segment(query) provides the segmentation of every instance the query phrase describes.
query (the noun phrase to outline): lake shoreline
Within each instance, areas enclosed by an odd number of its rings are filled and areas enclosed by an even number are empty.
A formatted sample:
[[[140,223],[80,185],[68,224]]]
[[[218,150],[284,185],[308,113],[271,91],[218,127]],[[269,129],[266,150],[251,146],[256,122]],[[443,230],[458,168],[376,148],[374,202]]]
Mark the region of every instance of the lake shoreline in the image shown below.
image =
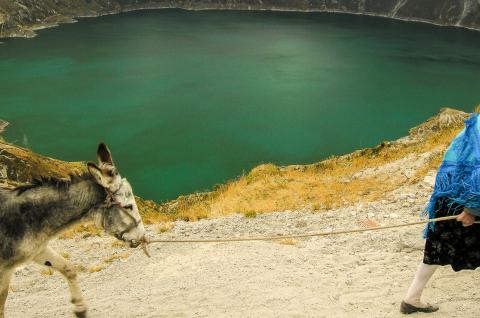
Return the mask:
[[[3,118],[13,124],[6,133],[7,138],[39,153],[66,161],[87,160],[99,140],[106,140],[112,149],[120,149],[119,157],[125,158],[123,169],[139,195],[160,202],[199,191],[203,192],[236,177],[262,163],[272,163],[279,166],[301,163],[313,163],[333,155],[340,155],[398,138],[446,105],[454,105],[465,112],[478,103],[476,77],[480,71],[479,34],[475,33],[352,15],[229,11],[206,11],[198,13],[184,10],[138,11],[99,19],[81,19],[80,23],[42,32],[33,40],[8,40],[0,53],[4,99]],[[121,130],[124,124],[142,119],[142,124],[130,129]],[[124,148],[125,143],[146,156],[131,155]],[[35,123],[56,122],[45,129],[37,129]],[[61,94],[47,94],[54,86]],[[355,134],[339,128],[343,125]],[[447,73],[452,75],[452,81],[445,78]],[[105,115],[110,118],[106,127]]]
[[[4,30],[3,25],[0,31],[0,39],[17,38],[32,38],[38,35],[35,31],[50,28],[57,27],[62,24],[75,23],[80,19],[87,18],[96,18],[104,16],[140,11],[167,10],[204,11],[239,11],[262,12],[286,12],[309,13],[322,13],[339,14],[361,16],[375,17],[399,21],[428,24],[445,28],[458,28],[471,31],[480,31],[480,27],[471,27],[458,24],[452,24],[440,23],[424,19],[390,16],[386,14],[375,13],[334,10],[311,9],[305,10],[294,8],[245,8],[211,7],[204,7],[200,8],[192,7],[183,7],[179,6],[175,7],[163,6],[141,6],[126,7],[104,12],[100,11],[92,14],[81,14],[65,15],[59,14],[45,18],[44,20],[34,24],[29,24],[21,25],[17,28]]]

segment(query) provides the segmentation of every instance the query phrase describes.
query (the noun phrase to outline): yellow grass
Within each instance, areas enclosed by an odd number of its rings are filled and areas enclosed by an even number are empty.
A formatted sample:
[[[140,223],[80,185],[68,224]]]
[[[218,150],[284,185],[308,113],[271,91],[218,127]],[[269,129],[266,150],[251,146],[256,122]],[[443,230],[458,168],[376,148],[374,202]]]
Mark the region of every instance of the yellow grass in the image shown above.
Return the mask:
[[[414,152],[426,152],[438,148],[444,149],[459,130],[455,130],[413,146],[379,148],[359,153],[348,157],[333,157],[316,165],[280,168],[270,164],[259,166],[247,175],[228,183],[217,190],[205,200],[182,207],[171,218],[179,217],[185,219],[194,220],[199,213],[213,217],[232,213],[237,211],[248,215],[265,212],[303,209],[308,206],[312,210],[320,210],[331,209],[350,202],[378,200],[386,192],[391,191],[407,181],[403,178],[396,177],[392,178],[389,174],[375,175],[363,178],[353,178],[354,174],[362,169],[379,167],[387,163],[404,158]],[[416,172],[415,177],[411,182],[420,180],[431,170],[437,168],[441,161],[442,153],[441,152]]]
[[[126,259],[131,255],[128,253],[120,253],[118,254],[114,254],[110,256],[105,259],[104,260],[105,263],[109,264],[116,260]]]
[[[104,263],[99,263],[99,264],[91,266],[92,267],[89,267],[87,271],[90,273],[100,272],[102,270],[108,265]]]
[[[111,246],[115,248],[120,248],[125,247],[126,243],[125,245],[125,242],[118,240],[116,240],[112,242]]]
[[[70,228],[63,232],[60,236],[60,238],[65,239],[70,239],[74,237],[74,236],[78,234],[84,236],[82,237],[95,236],[102,236],[103,232],[104,231],[100,228],[94,225],[93,221],[88,221],[82,224],[77,224],[77,225]]]
[[[244,214],[245,217],[248,218],[256,218],[257,216],[257,212],[253,211],[245,211]]]
[[[84,265],[80,264],[76,264],[76,267],[79,272],[87,272],[87,269]]]
[[[256,217],[258,213],[291,210],[305,210],[315,211],[332,209],[347,204],[374,201],[382,198],[386,192],[391,191],[404,184],[419,182],[431,171],[437,169],[442,159],[444,151],[456,134],[462,129],[463,125],[455,125],[452,127],[443,129],[427,134],[418,140],[409,144],[385,142],[375,148],[365,149],[340,157],[331,157],[316,164],[279,167],[273,164],[264,164],[257,167],[247,174],[217,187],[214,191],[207,193],[199,193],[188,196],[183,196],[174,201],[159,205],[154,202],[137,198],[137,203],[145,224],[159,224],[156,231],[161,234],[173,228],[175,220],[195,221],[209,217],[216,217],[240,212],[247,217]],[[416,170],[414,176],[409,179],[401,175],[394,175],[389,172],[368,174],[363,177],[355,177],[355,174],[366,169],[374,169],[407,157],[413,154],[428,153],[432,153],[426,162]],[[100,235],[102,231],[90,223],[76,227],[64,233],[61,237],[72,237],[78,233],[89,233],[93,235]],[[372,223],[365,226],[374,226]]]
[[[174,208],[166,213],[158,213],[158,209],[150,210],[144,217],[150,223],[170,221],[179,219],[193,221],[206,217],[216,217],[239,212],[248,217],[253,217],[260,213],[278,211],[306,209],[313,211],[330,209],[361,201],[366,202],[381,199],[386,192],[393,190],[404,184],[421,181],[429,171],[437,169],[440,163],[445,149],[463,125],[454,126],[427,134],[420,139],[409,144],[385,142],[374,148],[361,150],[341,157],[332,157],[313,165],[279,167],[272,164],[260,165],[247,174],[218,187],[212,192],[189,197],[181,197],[175,203]],[[415,171],[415,175],[409,179],[401,175],[393,175],[387,171],[383,173],[374,173],[361,178],[353,177],[357,172],[367,169],[378,168],[413,154],[428,153],[433,153],[423,166]],[[161,210],[164,210],[168,203],[162,206]]]
[[[285,239],[278,241],[279,244],[286,245],[297,245],[298,243],[298,241],[294,239]]]
[[[70,253],[69,253],[65,251],[61,251],[60,254],[60,255],[66,259],[70,259],[71,256]]]
[[[161,234],[167,232],[171,230],[175,227],[175,223],[173,222],[163,222],[157,225],[157,233]]]
[[[248,217],[254,217],[259,213],[290,210],[298,210],[321,211],[361,201],[366,202],[380,199],[386,193],[403,185],[420,181],[431,171],[437,169],[440,163],[445,149],[452,139],[463,127],[463,118],[465,114],[452,110],[447,110],[412,130],[408,142],[385,142],[374,148],[365,149],[340,157],[332,157],[313,165],[298,165],[279,167],[273,164],[260,165],[247,174],[217,187],[211,192],[182,196],[175,200],[161,204],[137,198],[137,203],[145,224],[158,223],[166,223],[177,220],[194,221],[209,217],[216,217],[234,213],[241,213]],[[36,155],[28,150],[1,143],[0,145],[12,155],[22,159],[18,161],[18,169],[28,169],[21,164],[32,161],[36,164],[29,166],[31,174],[41,174],[62,176],[71,171],[85,170],[79,163],[65,163]],[[413,177],[406,177],[387,170],[380,173],[368,173],[358,177],[358,171],[378,171],[387,164],[423,153],[430,153],[428,160],[414,171]],[[77,234],[86,235],[101,235],[102,231],[88,222],[65,232],[61,237],[70,238]]]
[[[101,262],[95,265],[91,266],[86,270],[90,273],[92,273],[99,272],[106,268],[108,265],[112,263],[116,260],[128,259],[131,255],[128,253],[116,253],[106,258]]]

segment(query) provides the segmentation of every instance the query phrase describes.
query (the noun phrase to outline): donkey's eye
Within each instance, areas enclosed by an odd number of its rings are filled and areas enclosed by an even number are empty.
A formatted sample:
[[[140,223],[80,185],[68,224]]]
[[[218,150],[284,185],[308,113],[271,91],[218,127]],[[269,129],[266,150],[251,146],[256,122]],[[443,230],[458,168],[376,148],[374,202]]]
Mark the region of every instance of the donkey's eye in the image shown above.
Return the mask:
[[[133,205],[129,204],[129,205],[124,206],[124,208],[129,210],[133,210]]]
[[[108,176],[113,177],[115,176],[115,172],[113,171],[108,171],[107,174]]]

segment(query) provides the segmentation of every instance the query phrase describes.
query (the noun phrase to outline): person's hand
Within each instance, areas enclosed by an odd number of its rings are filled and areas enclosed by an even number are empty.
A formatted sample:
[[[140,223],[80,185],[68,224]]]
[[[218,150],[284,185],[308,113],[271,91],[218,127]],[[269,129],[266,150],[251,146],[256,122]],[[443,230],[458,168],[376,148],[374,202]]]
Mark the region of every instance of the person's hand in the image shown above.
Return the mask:
[[[475,216],[469,213],[467,208],[464,208],[463,212],[457,216],[456,220],[460,222],[462,222],[463,226],[466,227],[473,225],[475,221]]]

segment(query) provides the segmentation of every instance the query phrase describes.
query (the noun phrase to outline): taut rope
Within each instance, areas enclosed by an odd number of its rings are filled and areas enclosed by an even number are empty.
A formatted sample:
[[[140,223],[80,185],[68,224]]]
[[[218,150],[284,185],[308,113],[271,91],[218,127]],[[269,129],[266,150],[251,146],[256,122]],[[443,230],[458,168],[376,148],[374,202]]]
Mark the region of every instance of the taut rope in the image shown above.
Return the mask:
[[[408,223],[393,225],[370,228],[362,228],[347,230],[343,230],[324,232],[302,234],[284,235],[275,236],[253,237],[224,238],[216,239],[188,239],[184,240],[164,239],[150,239],[145,242],[146,244],[157,243],[210,243],[233,242],[256,241],[268,241],[300,238],[315,237],[336,235],[343,234],[365,232],[382,230],[416,225],[451,220],[455,219],[457,215],[453,216],[449,216],[431,219]],[[474,222],[477,224],[480,222]]]

